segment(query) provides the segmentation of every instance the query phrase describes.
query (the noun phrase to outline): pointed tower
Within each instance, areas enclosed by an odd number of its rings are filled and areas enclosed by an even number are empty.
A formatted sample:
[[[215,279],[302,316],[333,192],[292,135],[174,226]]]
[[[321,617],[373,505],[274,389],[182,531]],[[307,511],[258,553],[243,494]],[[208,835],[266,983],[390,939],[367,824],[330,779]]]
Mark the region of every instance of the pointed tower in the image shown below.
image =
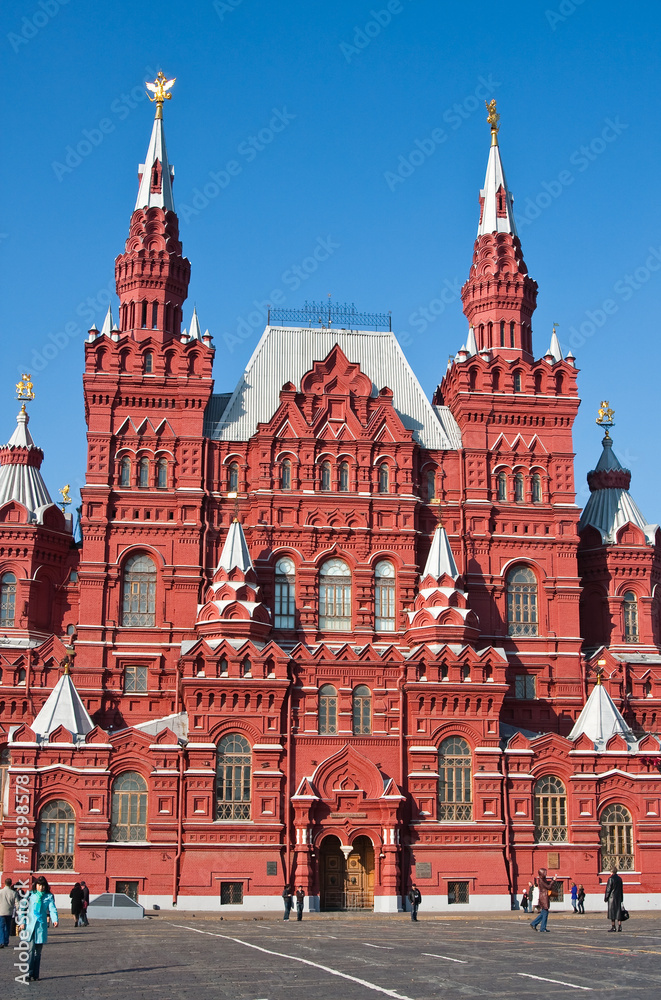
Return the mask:
[[[249,638],[260,641],[266,638],[271,628],[270,613],[259,599],[259,586],[242,527],[236,518],[230,525],[212,583],[208,590],[206,603],[198,607],[196,631],[208,639],[220,639]]]
[[[53,503],[41,474],[40,469],[44,455],[42,450],[36,446],[28,429],[29,417],[24,403],[17,417],[17,427],[7,445],[0,447],[0,506],[11,500],[15,500],[26,507],[32,520],[36,520],[38,510]]]
[[[514,219],[512,197],[507,184],[498,141],[499,117],[493,101],[487,105],[489,112],[488,120],[491,127],[491,143],[484,186],[480,193],[480,217],[469,277],[462,290],[463,309],[470,325],[474,327],[478,353],[486,349],[508,361],[517,359],[532,360],[532,315],[536,307],[537,285],[528,275]]]
[[[79,741],[95,727],[74,684],[69,671],[68,661],[65,665],[64,672],[31,725],[33,732],[43,741],[48,741],[49,735],[61,726],[70,732],[75,742]]]

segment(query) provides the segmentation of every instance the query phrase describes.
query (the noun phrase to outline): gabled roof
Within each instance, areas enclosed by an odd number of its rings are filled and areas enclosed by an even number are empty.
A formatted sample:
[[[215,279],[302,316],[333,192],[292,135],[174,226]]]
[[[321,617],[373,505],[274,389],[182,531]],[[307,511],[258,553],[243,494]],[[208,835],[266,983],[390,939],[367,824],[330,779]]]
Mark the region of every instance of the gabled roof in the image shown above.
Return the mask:
[[[135,206],[135,210],[151,207],[159,207],[171,211],[175,211],[172,188],[174,176],[174,167],[170,166],[167,155],[162,119],[156,118],[153,123],[153,127],[145,162],[139,166],[140,184]],[[152,184],[152,172],[154,164],[159,161],[161,177],[160,182],[157,186]],[[158,186],[158,190],[151,189]]]
[[[389,331],[370,331],[267,327],[227,405],[221,411],[219,402],[211,403],[219,417],[214,425],[209,407],[206,414],[208,435],[215,440],[234,441],[247,441],[255,434],[258,424],[269,421],[280,404],[280,391],[285,382],[292,382],[298,387],[304,375],[312,369],[314,362],[325,359],[335,345],[339,345],[350,362],[356,363],[372,382],[372,396],[377,396],[380,389],[387,386],[393,391],[393,404],[404,426],[413,432],[414,439],[424,448],[453,451],[461,446],[460,430],[449,409],[443,406],[432,406],[409,365],[393,333]]]
[[[614,734],[620,734],[626,741],[629,746],[636,742],[634,735],[603,685],[599,682],[593,689],[568,738],[572,741],[578,739],[581,734],[585,734],[594,745],[596,750],[604,749],[607,742]]]
[[[95,727],[73,683],[70,674],[64,673],[57,683],[40,711],[31,726],[32,730],[42,739],[47,740],[50,734],[61,726],[70,732],[75,739],[83,737]]]

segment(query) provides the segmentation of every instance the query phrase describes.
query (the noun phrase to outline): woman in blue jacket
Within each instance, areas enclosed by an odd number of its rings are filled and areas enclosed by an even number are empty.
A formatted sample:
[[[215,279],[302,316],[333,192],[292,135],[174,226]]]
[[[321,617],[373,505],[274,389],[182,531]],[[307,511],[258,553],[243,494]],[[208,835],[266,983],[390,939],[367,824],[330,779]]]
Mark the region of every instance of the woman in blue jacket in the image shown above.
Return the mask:
[[[40,876],[36,879],[35,888],[30,894],[28,901],[27,911],[22,928],[24,935],[23,939],[29,941],[31,945],[28,972],[28,978],[34,981],[39,980],[40,964],[42,947],[47,941],[48,926],[46,916],[50,916],[51,925],[56,928],[58,924],[58,913],[46,877]]]

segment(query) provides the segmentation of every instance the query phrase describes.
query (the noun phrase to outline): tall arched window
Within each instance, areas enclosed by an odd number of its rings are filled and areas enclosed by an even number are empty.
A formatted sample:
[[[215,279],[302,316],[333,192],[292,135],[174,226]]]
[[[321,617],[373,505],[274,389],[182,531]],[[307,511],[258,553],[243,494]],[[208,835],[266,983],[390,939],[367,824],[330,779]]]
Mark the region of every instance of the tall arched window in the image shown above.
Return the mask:
[[[241,734],[233,733],[223,737],[218,745],[217,756],[216,781],[217,819],[224,820],[249,820],[251,805],[251,749],[247,740]]]
[[[427,471],[425,476],[426,492],[426,499],[429,501],[436,498],[436,469],[432,469]]]
[[[16,584],[18,582],[14,573],[9,572],[2,575],[0,582],[0,627],[5,628],[10,628],[14,626],[15,618]]]
[[[147,841],[147,808],[148,794],[146,781],[138,772],[126,771],[119,775],[113,783],[111,797],[111,817],[110,840],[116,842]]]
[[[41,811],[39,818],[39,849],[37,865],[38,870],[74,870],[75,816],[72,806],[64,800],[54,800],[47,804]]]
[[[375,627],[377,631],[395,631],[395,573],[393,565],[387,559],[378,562],[375,568]]]
[[[282,463],[280,477],[280,486],[282,490],[290,490],[292,482],[291,470],[291,462],[289,459],[285,459]]]
[[[131,461],[129,456],[126,455],[122,457],[120,465],[120,486],[125,487],[131,487]]]
[[[535,838],[537,843],[563,843],[567,841],[567,803],[566,790],[562,781],[554,776],[546,776],[537,781],[534,790],[534,808]]]
[[[389,493],[389,469],[387,463],[382,463],[379,468],[378,473],[378,492],[381,494],[385,494]]]
[[[439,806],[439,820],[452,821],[472,820],[472,800],[471,785],[472,758],[469,744],[461,737],[449,737],[442,742],[439,751],[439,784],[438,788]]]
[[[508,634],[514,636],[538,636],[538,619],[537,580],[535,574],[529,567],[519,566],[510,570],[507,576],[507,606]]]
[[[159,458],[157,465],[157,488],[162,489],[166,489],[168,485],[167,479],[168,471],[168,463],[166,458]]]
[[[522,388],[522,377],[520,372],[514,372],[513,383],[514,392],[521,392]]]
[[[371,734],[371,693],[369,688],[365,685],[359,685],[353,690],[352,703],[353,735],[367,735]]]
[[[497,499],[500,501],[507,501],[507,477],[506,472],[502,471],[498,473],[497,482]]]
[[[339,475],[339,488],[341,492],[349,492],[349,462],[343,461],[340,466]]]
[[[321,491],[330,491],[331,487],[331,467],[330,462],[324,461],[321,466],[320,481]]]
[[[139,460],[138,473],[138,484],[140,488],[149,488],[149,468],[150,464],[148,458],[144,457]]]
[[[637,643],[639,639],[638,608],[636,594],[632,591],[626,591],[623,596],[624,634],[624,641],[627,643]]]
[[[319,725],[319,734],[337,734],[337,704],[338,700],[337,691],[333,685],[327,684],[321,687],[319,691],[318,707]]]
[[[600,817],[601,833],[601,872],[610,871],[613,866],[617,867],[620,871],[634,871],[633,830],[632,818],[628,809],[620,804],[611,804],[604,809]]]
[[[239,468],[238,463],[232,462],[229,467],[228,480],[228,488],[229,492],[238,492],[239,478]]]
[[[123,580],[123,600],[122,625],[126,627],[150,627],[155,625],[156,568],[151,558],[144,554],[136,554],[128,559],[124,567]]]
[[[342,559],[334,558],[324,563],[320,571],[319,602],[319,627],[324,630],[341,631],[349,631],[351,627],[351,574],[348,566]]]
[[[291,629],[295,628],[295,566],[290,557],[283,557],[276,562],[275,573],[275,593],[274,624],[276,628]]]
[[[515,502],[523,502],[525,498],[524,493],[524,478],[522,472],[517,472],[514,477],[514,498]]]
[[[534,473],[532,477],[532,503],[542,503],[542,481],[540,473]]]

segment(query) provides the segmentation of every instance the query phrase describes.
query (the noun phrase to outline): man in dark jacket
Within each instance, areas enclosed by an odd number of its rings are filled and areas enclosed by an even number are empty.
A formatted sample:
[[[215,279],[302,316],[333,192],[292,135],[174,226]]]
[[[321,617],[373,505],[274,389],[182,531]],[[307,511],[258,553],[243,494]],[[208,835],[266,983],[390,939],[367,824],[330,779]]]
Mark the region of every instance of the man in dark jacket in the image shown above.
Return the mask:
[[[284,887],[282,895],[283,900],[284,904],[284,920],[289,920],[291,908],[292,908],[292,897],[290,887],[287,883]]]
[[[616,866],[613,866],[606,887],[604,900],[608,903],[608,917],[611,921],[611,927],[608,932],[616,932],[616,920],[618,924],[617,930],[622,931],[622,915],[621,915],[623,900],[623,882],[617,871]]]
[[[546,868],[540,868],[538,872],[538,876],[535,882],[539,889],[539,901],[540,913],[530,924],[533,930],[537,930],[539,924],[539,932],[548,932],[546,925],[547,923],[550,903],[549,898],[549,893],[553,885],[553,879],[547,878],[547,872]]]
[[[305,893],[302,886],[299,886],[296,891],[295,895],[296,899],[297,920],[301,922],[303,915],[304,904],[305,898]]]
[[[408,898],[411,906],[411,920],[417,923],[417,918],[418,908],[422,900],[422,897],[417,885],[413,884],[408,894]]]

